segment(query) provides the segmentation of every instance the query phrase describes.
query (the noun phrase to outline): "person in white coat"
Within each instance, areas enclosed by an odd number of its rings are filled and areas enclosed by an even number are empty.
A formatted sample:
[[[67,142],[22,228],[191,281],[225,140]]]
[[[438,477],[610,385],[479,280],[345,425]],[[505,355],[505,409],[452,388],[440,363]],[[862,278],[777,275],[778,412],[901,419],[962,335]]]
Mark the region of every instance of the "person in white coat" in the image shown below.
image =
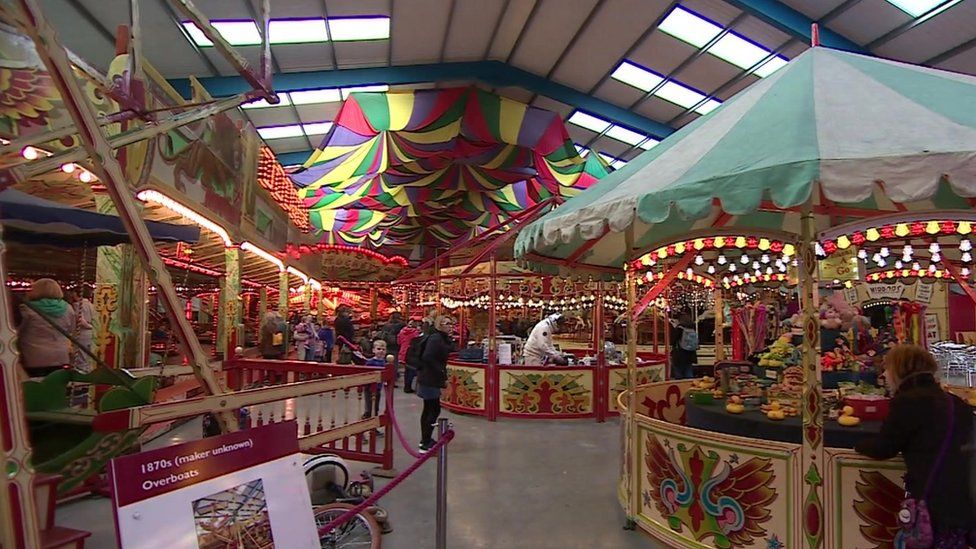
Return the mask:
[[[540,365],[548,363],[553,363],[563,365],[567,363],[560,352],[555,349],[552,340],[552,334],[559,332],[559,323],[562,316],[559,312],[548,316],[537,324],[530,333],[523,348],[523,364],[528,365]]]

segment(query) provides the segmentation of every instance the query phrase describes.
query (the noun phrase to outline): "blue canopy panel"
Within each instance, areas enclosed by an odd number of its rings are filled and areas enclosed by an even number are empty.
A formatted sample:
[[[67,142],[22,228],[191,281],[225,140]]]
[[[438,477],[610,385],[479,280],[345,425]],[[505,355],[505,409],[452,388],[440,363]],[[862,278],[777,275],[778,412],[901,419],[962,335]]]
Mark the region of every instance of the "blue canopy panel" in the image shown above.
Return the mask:
[[[68,206],[11,189],[0,191],[0,223],[3,227],[4,240],[32,244],[47,244],[66,247],[113,245],[130,242],[129,235],[119,217]],[[195,226],[146,221],[149,232],[154,241],[196,243],[200,237],[200,229]]]

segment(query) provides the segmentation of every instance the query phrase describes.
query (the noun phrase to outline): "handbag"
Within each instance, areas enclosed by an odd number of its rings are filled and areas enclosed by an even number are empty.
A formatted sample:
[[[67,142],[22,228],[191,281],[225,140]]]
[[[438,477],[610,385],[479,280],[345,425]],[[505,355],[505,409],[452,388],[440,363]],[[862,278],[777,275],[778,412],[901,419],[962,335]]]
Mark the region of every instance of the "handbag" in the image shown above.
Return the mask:
[[[934,481],[940,471],[951,442],[954,430],[954,409],[955,405],[954,400],[949,394],[945,393],[949,406],[948,429],[933,467],[930,472],[921,499],[913,498],[907,491],[898,514],[900,531],[895,540],[900,537],[906,549],[930,549],[934,543],[934,534],[932,526],[930,513],[926,503]]]

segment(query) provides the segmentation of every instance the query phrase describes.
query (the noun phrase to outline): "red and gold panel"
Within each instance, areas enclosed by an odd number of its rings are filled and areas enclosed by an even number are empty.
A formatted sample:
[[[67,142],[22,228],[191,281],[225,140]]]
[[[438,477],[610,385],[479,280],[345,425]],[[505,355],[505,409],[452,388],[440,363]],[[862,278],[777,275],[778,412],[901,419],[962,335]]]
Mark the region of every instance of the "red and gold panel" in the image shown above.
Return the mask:
[[[549,418],[572,417],[588,417],[594,415],[594,382],[592,369],[576,368],[561,369],[541,368],[504,368],[499,371],[500,414],[508,416],[524,416]]]
[[[607,388],[609,395],[608,404],[610,413],[619,413],[617,398],[627,387],[627,366],[608,367],[609,375],[609,382]],[[654,383],[664,381],[666,374],[666,365],[663,363],[637,367],[637,382],[638,386],[650,383]]]
[[[837,547],[855,547],[869,549],[883,549],[895,547],[894,538],[898,530],[897,516],[904,493],[904,484],[902,480],[905,470],[903,461],[873,461],[848,450],[827,449],[828,473],[825,488],[825,499],[828,509],[826,519],[830,536],[825,545]]]
[[[485,365],[464,366],[453,363],[449,363],[447,367],[447,388],[442,391],[441,402],[445,407],[453,410],[482,412],[486,411],[486,390]]]

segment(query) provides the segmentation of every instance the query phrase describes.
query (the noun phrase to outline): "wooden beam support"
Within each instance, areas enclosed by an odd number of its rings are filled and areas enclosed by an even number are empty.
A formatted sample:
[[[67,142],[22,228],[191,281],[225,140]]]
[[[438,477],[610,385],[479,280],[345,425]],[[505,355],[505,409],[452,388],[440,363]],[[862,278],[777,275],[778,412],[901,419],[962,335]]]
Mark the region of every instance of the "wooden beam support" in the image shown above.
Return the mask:
[[[697,254],[684,254],[680,259],[665,272],[664,277],[655,284],[640,300],[631,312],[631,318],[635,321],[658,296],[677,278],[678,274],[686,269],[691,263]]]

